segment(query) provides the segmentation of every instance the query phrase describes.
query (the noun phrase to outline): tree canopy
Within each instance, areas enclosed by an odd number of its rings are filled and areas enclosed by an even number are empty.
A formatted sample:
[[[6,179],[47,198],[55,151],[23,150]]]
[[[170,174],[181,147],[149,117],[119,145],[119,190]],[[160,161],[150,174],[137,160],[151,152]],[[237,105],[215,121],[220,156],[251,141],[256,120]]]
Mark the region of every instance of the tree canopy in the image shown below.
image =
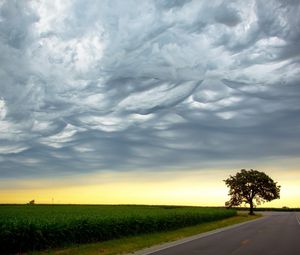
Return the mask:
[[[250,210],[249,214],[253,214],[253,208],[255,205],[255,201],[259,206],[259,204],[280,198],[280,186],[275,182],[267,175],[263,172],[252,169],[248,170],[243,169],[235,175],[230,177],[224,181],[229,188],[229,192],[230,200],[224,204],[228,207],[237,206],[245,203],[250,205]]]

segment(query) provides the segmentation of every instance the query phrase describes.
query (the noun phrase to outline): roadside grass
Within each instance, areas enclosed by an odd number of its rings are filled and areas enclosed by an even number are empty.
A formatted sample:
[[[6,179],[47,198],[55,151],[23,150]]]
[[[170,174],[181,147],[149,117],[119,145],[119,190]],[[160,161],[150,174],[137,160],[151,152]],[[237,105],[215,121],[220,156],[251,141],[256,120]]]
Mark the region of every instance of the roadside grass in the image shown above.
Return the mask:
[[[58,254],[67,255],[113,255],[131,253],[143,249],[156,245],[168,242],[175,241],[187,237],[221,228],[240,223],[259,218],[262,216],[258,214],[251,216],[245,213],[241,213],[236,216],[232,217],[222,220],[218,220],[213,222],[200,224],[175,230],[141,235],[128,237],[95,243],[90,244],[74,245],[65,248],[59,249],[54,249],[45,251],[35,252],[28,253],[28,254],[37,255],[53,254],[58,255]]]

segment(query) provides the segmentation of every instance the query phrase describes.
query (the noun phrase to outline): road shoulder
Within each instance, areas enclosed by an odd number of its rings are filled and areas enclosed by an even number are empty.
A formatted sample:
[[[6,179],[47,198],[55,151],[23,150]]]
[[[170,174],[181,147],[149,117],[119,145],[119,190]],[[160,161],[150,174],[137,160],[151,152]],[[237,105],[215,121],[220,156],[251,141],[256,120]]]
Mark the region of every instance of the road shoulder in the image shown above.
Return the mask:
[[[182,244],[192,241],[202,238],[212,235],[231,229],[239,227],[244,225],[249,224],[255,221],[259,221],[264,219],[270,215],[262,215],[262,217],[261,217],[244,222],[217,229],[199,234],[191,236],[178,240],[157,245],[132,253],[124,254],[127,255],[149,255],[153,253]]]

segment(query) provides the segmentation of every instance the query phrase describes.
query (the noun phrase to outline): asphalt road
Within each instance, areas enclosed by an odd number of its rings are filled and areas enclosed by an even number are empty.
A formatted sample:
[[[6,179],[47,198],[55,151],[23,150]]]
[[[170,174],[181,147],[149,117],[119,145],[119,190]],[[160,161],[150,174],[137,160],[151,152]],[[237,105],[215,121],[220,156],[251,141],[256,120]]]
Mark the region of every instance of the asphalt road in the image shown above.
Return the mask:
[[[265,218],[261,219],[211,235],[177,245],[157,251],[145,253],[147,254],[156,255],[296,255],[300,254],[300,213],[273,212],[268,214]]]

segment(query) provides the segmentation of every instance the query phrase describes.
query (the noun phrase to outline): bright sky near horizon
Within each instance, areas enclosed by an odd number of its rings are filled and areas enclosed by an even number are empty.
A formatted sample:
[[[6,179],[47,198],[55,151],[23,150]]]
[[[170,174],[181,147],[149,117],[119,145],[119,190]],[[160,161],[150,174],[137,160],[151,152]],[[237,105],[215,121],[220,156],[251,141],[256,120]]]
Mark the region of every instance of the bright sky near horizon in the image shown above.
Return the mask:
[[[222,181],[242,168],[263,170],[282,186],[281,199],[265,205],[300,207],[300,2],[296,0],[234,0],[230,1],[220,0],[203,1],[199,0],[100,0],[44,0],[0,0],[0,203],[25,203],[32,199],[42,203],[115,203],[211,205],[225,205],[227,189]]]

